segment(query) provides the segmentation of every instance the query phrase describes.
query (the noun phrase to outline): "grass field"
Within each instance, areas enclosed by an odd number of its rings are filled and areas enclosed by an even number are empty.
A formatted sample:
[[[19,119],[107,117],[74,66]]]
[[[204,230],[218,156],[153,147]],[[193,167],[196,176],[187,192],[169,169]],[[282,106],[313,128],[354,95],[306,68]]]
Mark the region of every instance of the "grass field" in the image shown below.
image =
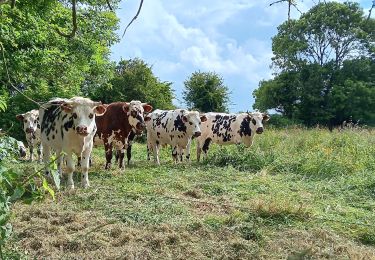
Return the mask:
[[[241,146],[220,147],[212,145],[208,161],[197,164],[193,148],[192,162],[173,165],[169,149],[163,149],[161,156],[162,165],[158,167],[146,160],[145,144],[134,144],[132,165],[123,172],[115,167],[110,171],[105,171],[103,149],[94,149],[94,165],[90,170],[91,189],[80,189],[78,174],[75,179],[78,183],[76,190],[71,192],[65,190],[59,191],[55,202],[50,199],[28,205],[17,203],[14,208],[14,234],[7,244],[8,251],[24,258],[67,259],[283,259],[319,259],[323,258],[340,259],[375,259],[375,132],[367,130],[332,132],[317,129],[311,130],[294,129],[284,130],[273,130],[267,129],[263,135],[257,137],[252,148],[248,149]],[[26,175],[35,164],[20,163]]]

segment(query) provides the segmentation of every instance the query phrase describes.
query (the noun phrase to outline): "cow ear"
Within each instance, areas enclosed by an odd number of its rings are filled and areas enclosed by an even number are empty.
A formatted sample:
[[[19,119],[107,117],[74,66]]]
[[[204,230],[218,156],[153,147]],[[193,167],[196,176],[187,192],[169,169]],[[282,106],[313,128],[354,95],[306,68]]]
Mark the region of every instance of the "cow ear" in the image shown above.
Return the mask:
[[[63,102],[60,106],[63,111],[67,113],[71,113],[73,109],[73,107],[69,104],[64,102],[64,104]]]
[[[144,121],[146,121],[146,122],[151,120],[151,116],[148,116],[148,115],[144,117]]]
[[[188,118],[186,116],[182,116],[183,123],[184,122],[188,122]]]
[[[144,112],[148,113],[152,111],[153,107],[151,105],[147,104],[142,104],[144,111]]]
[[[203,122],[207,121],[207,117],[205,115],[201,115],[203,116],[200,116],[201,122]]]
[[[271,117],[267,114],[263,113],[263,121],[268,121],[270,118]]]
[[[24,114],[18,114],[20,115],[16,115],[16,119],[20,121],[23,121],[24,117]]]
[[[124,107],[122,107],[124,112],[127,113],[129,112],[129,103],[124,103],[126,104],[122,106]]]
[[[95,114],[98,116],[99,116],[103,115],[106,111],[106,106],[104,105],[98,105],[100,106],[96,106],[94,109]]]

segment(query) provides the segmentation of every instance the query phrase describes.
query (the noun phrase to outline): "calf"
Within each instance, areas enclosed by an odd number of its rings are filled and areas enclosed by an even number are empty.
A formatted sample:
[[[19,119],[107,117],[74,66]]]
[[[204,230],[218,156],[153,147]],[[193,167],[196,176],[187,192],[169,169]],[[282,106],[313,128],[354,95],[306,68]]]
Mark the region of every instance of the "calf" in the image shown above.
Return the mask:
[[[172,155],[175,162],[176,162],[183,157],[183,152],[191,141],[192,137],[197,137],[201,135],[201,131],[200,124],[206,120],[206,117],[202,114],[201,117],[197,111],[189,111],[182,109],[178,109],[171,111],[157,110],[150,114],[146,117],[147,139],[148,151],[153,150],[155,162],[160,165],[159,156],[159,149],[160,145],[172,145]]]
[[[133,132],[141,132],[145,129],[145,124],[143,116],[143,112],[151,112],[152,106],[145,103],[141,103],[140,101],[131,101],[130,103],[122,102],[118,102],[112,103],[107,106],[107,112],[102,116],[96,118],[96,122],[98,129],[95,136],[94,142],[97,144],[104,143],[106,158],[106,163],[105,168],[108,169],[111,167],[112,153],[113,147],[114,145],[118,153],[119,168],[123,168],[124,151],[127,147],[128,143],[128,136]]]
[[[207,118],[206,122],[202,124],[202,134],[197,139],[197,159],[199,162],[201,153],[203,151],[206,158],[210,142],[222,145],[243,143],[245,146],[249,147],[252,145],[255,134],[261,134],[263,131],[263,122],[268,121],[270,117],[266,114],[258,112],[234,114],[216,113],[211,112],[206,114]]]
[[[95,102],[87,98],[79,97],[74,97],[70,99],[62,99],[58,98],[50,101],[42,106],[39,111],[41,120],[41,140],[44,151],[43,159],[48,173],[49,173],[50,148],[57,152],[58,159],[58,170],[61,174],[62,151],[66,154],[64,157],[66,161],[67,165],[68,182],[67,183],[68,188],[74,189],[73,174],[75,167],[72,157],[73,153],[82,157],[81,167],[82,171],[82,186],[85,188],[89,186],[88,174],[89,160],[93,145],[93,138],[96,131],[95,116],[104,114],[106,110],[105,106],[101,105],[101,102]]]
[[[41,133],[40,132],[39,115],[39,111],[37,110],[32,110],[30,111],[16,116],[17,119],[23,122],[23,129],[25,133],[27,143],[29,147],[30,155],[29,160],[32,161],[33,159],[33,153],[34,147],[37,147],[38,160],[39,162],[41,161],[42,149],[40,137]]]

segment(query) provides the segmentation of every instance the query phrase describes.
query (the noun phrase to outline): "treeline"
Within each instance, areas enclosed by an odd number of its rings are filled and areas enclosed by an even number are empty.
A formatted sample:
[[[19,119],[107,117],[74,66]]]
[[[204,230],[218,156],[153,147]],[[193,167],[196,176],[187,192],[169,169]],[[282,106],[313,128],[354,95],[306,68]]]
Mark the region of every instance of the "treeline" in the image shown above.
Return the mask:
[[[360,121],[360,124],[375,125],[375,20],[365,15],[358,3],[321,2],[296,20],[289,20],[279,26],[277,35],[272,39],[273,65],[277,72],[272,80],[261,81],[258,89],[253,92],[255,99],[254,107],[262,110],[269,109],[274,109],[292,122],[299,122],[308,126],[321,125],[336,126],[347,120]]]
[[[0,128],[18,139],[23,139],[24,134],[14,118],[17,114],[38,108],[38,104],[32,102],[29,98],[41,104],[54,97],[86,96],[104,103],[119,101],[139,100],[150,103],[154,108],[165,109],[172,109],[174,96],[171,82],[161,80],[155,76],[150,65],[138,58],[116,62],[110,61],[110,46],[119,41],[118,36],[115,32],[118,28],[119,19],[113,11],[117,6],[117,1],[111,1],[111,9],[109,9],[107,1],[96,0],[86,1],[76,1],[76,29],[72,19],[71,2],[51,0],[37,0],[35,1],[17,1],[16,6],[6,3],[0,4],[0,105],[8,107],[0,118]],[[188,89],[183,93],[189,107],[203,111],[227,111],[228,89],[219,75],[215,73],[195,72],[184,82]]]

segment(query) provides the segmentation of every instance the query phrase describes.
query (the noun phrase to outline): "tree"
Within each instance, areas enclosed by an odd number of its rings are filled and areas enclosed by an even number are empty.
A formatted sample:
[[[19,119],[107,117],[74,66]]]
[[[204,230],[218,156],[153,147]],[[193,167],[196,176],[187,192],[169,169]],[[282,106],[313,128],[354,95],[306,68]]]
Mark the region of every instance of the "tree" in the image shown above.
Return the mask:
[[[299,19],[286,22],[278,27],[278,33],[273,39],[273,65],[279,70],[274,79],[260,82],[259,88],[253,92],[255,99],[254,108],[267,109],[274,109],[290,119],[301,120],[305,125],[325,124],[330,126],[339,124],[351,116],[368,124],[375,124],[375,106],[373,102],[375,100],[374,83],[374,34],[375,19],[367,19],[357,3],[345,3],[329,2],[316,5]]]
[[[15,115],[35,108],[39,105],[32,102],[16,91],[14,87],[18,88],[22,93],[41,103],[53,97],[69,97],[93,92],[93,89],[110,80],[112,67],[109,58],[110,51],[109,47],[119,39],[115,32],[118,27],[118,20],[115,13],[104,9],[105,2],[98,0],[90,1],[77,9],[78,27],[74,38],[66,38],[59,35],[56,28],[64,28],[71,20],[71,12],[70,7],[59,1],[47,0],[39,1],[18,1],[14,9],[8,4],[0,5],[0,95],[5,96],[8,110],[0,119],[0,125],[6,130],[13,125]],[[22,128],[14,127],[11,134],[18,138],[22,138]]]
[[[373,32],[367,28],[367,23],[363,12],[358,3],[347,2],[343,4],[336,2],[329,2],[327,3],[321,3],[315,6],[297,20],[287,21],[278,27],[278,34],[272,40],[272,48],[274,55],[272,59],[275,65],[282,70],[290,70],[297,69],[306,64],[318,63],[321,66],[333,61],[337,67],[341,66],[345,59],[358,57],[369,54],[369,37]]]
[[[122,101],[141,100],[139,101],[150,103],[154,108],[165,109],[171,109],[174,107],[172,102],[173,100],[173,93],[171,87],[172,83],[160,81],[152,72],[152,67],[140,59],[136,58],[134,59],[120,61],[115,68],[114,72],[114,76],[109,85],[103,85],[92,95],[97,99],[103,102],[108,103],[121,100]]]
[[[228,109],[229,98],[229,94],[228,87],[224,85],[223,79],[219,75],[214,72],[198,72],[194,72],[184,83],[185,89],[183,92],[183,97],[185,101],[190,109],[198,109],[199,111],[206,112],[214,111],[217,112],[226,112]]]

